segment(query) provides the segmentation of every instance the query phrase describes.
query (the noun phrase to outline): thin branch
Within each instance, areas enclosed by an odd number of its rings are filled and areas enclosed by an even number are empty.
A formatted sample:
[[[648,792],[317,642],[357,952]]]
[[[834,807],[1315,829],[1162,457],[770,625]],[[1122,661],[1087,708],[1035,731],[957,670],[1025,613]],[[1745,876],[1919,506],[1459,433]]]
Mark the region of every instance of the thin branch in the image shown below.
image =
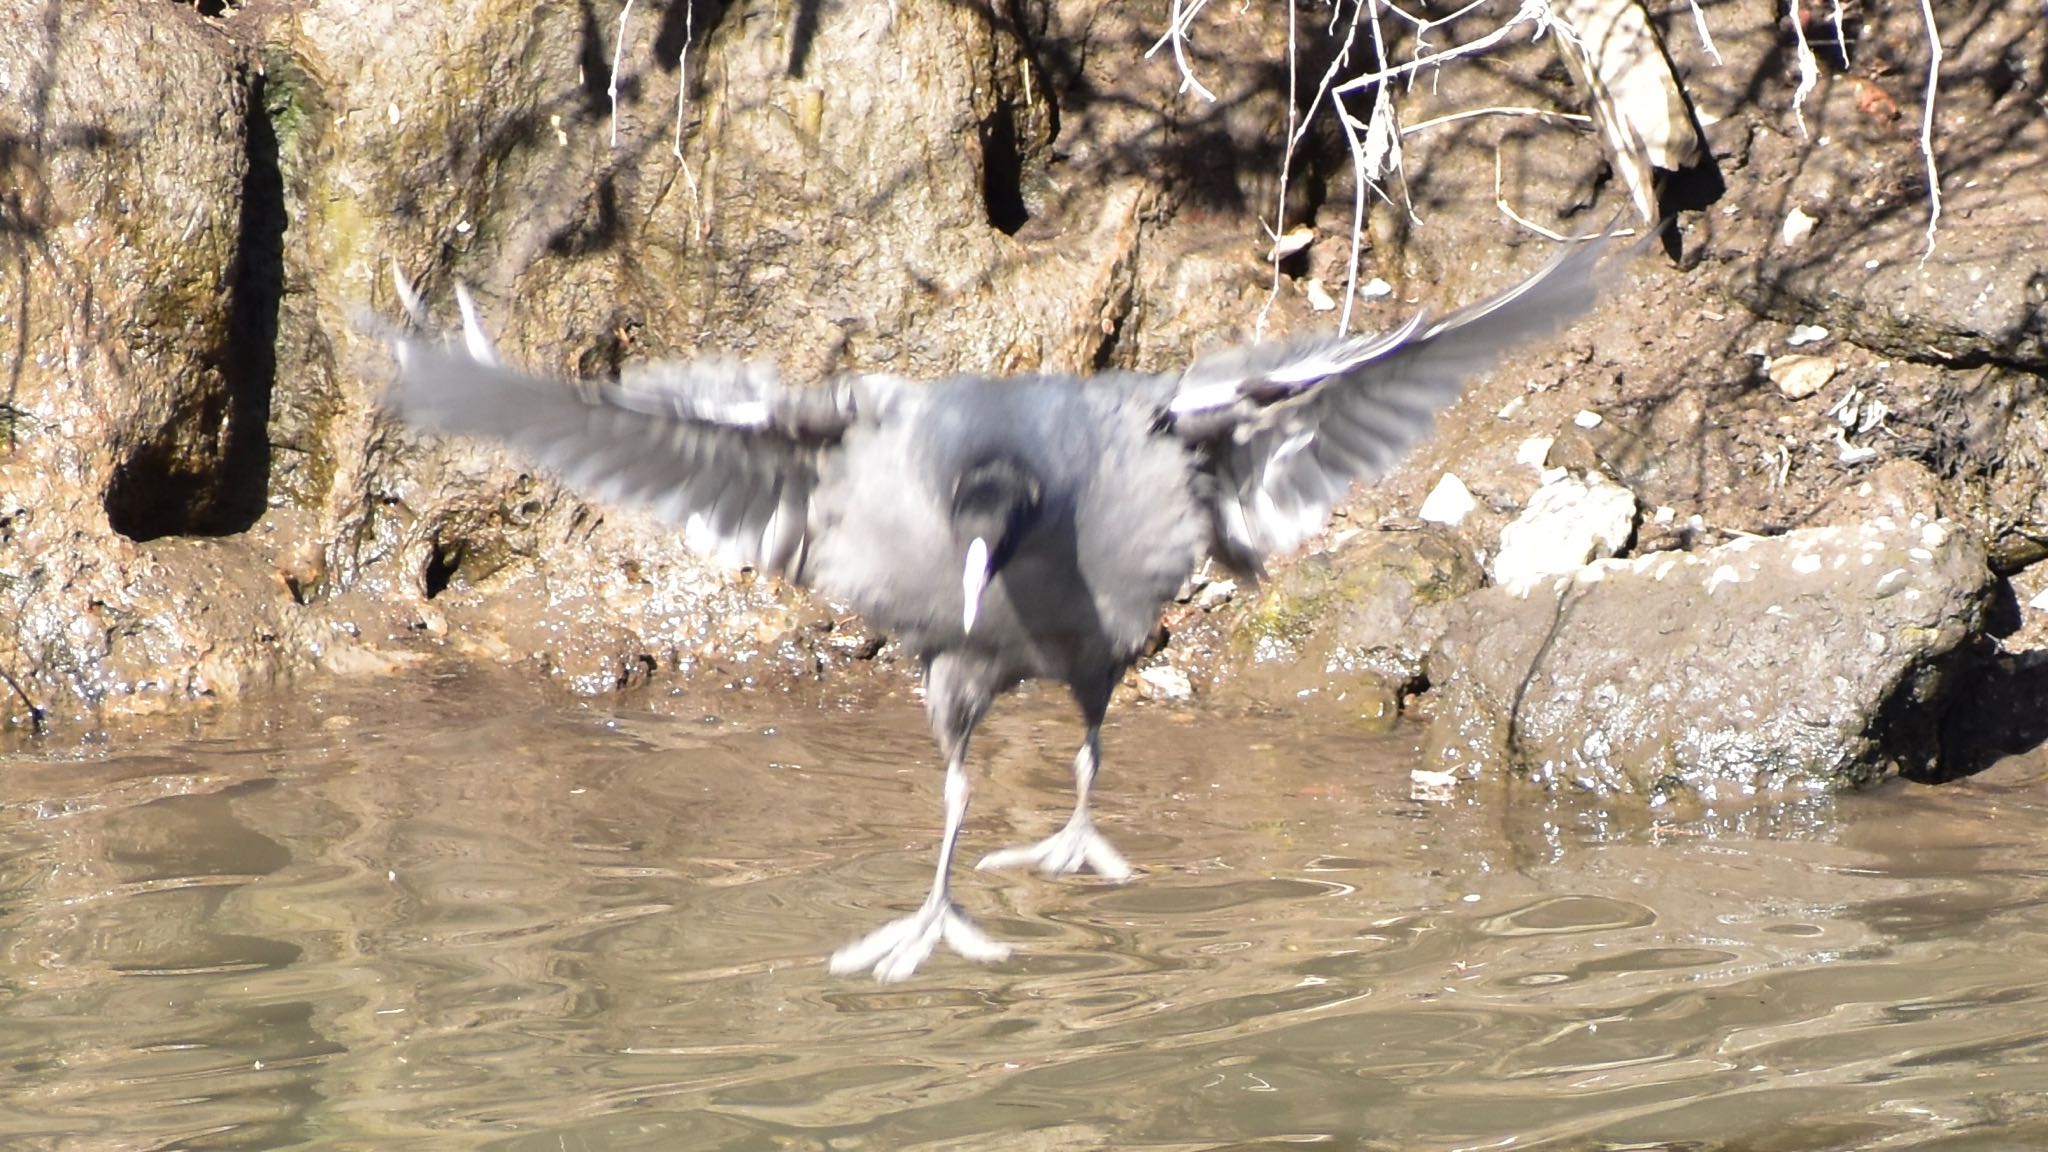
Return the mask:
[[[1293,157],[1314,119],[1315,111],[1331,88],[1337,74],[1348,60],[1355,41],[1360,16],[1368,4],[1377,4],[1383,0],[1360,0],[1353,7],[1353,14],[1342,44],[1320,79],[1315,98],[1310,104],[1308,113],[1296,121],[1294,95],[1297,90],[1295,69],[1296,53],[1294,9],[1289,4],[1289,112],[1291,129],[1283,153],[1272,235],[1277,239],[1285,227],[1284,219],[1286,195]],[[1255,333],[1262,336],[1271,307],[1277,297],[1280,277],[1279,261],[1276,257],[1273,261],[1273,277],[1271,289],[1255,323]],[[1334,23],[1329,32],[1334,35]]]
[[[1921,258],[1922,265],[1933,254],[1938,224],[1942,213],[1939,174],[1933,150],[1933,128],[1940,67],[1944,53],[1932,7],[1932,0],[1921,0],[1921,11],[1927,34],[1930,55],[1924,99],[1920,143],[1927,175],[1930,213],[1926,229],[1927,247]]]
[[[1810,136],[1803,115],[1803,104],[1817,84],[1817,62],[1806,35],[1801,0],[1790,0],[1790,17],[1795,39],[1795,58],[1798,66],[1799,80],[1793,96],[1793,111],[1802,137]]]
[[[689,48],[693,37],[694,4],[687,0],[683,0],[685,15],[685,36],[678,58],[678,91],[672,151],[679,162],[683,160],[682,141],[685,116],[688,100],[688,78],[687,61]]]
[[[1262,339],[1270,311],[1279,294],[1281,279],[1281,258],[1278,241],[1285,229],[1286,200],[1292,161],[1299,135],[1299,129],[1307,119],[1300,116],[1296,98],[1298,87],[1297,69],[1298,61],[1296,7],[1291,1],[1287,6],[1287,45],[1288,89],[1287,100],[1288,134],[1280,164],[1278,187],[1274,208],[1274,222],[1269,230],[1275,240],[1271,262],[1271,280],[1268,295],[1257,316],[1254,326],[1254,340]]]
[[[1191,89],[1206,101],[1213,102],[1217,99],[1211,91],[1201,84],[1194,74],[1185,52],[1186,29],[1208,0],[1195,0],[1184,8],[1182,0],[1173,0],[1173,9],[1169,31],[1145,53],[1146,59],[1152,57],[1161,46],[1170,43],[1177,66],[1183,79],[1179,91],[1185,93]]]
[[[626,35],[627,22],[635,0],[627,0],[621,12],[607,92],[611,107],[610,146],[616,149],[618,129],[618,81]]]
[[[1631,228],[1585,234],[1574,236],[1564,234],[1538,224],[1519,214],[1509,203],[1504,195],[1501,150],[1496,146],[1494,160],[1494,184],[1496,207],[1512,221],[1537,234],[1557,242],[1591,241],[1605,235],[1620,236],[1633,235],[1635,230]]]
[[[1695,25],[1703,50],[1715,66],[1723,66],[1723,61],[1714,44],[1705,15],[1698,0],[1688,0],[1694,19]]]
[[[1341,89],[1333,89],[1329,95],[1350,146],[1354,170],[1354,210],[1351,228],[1351,240],[1344,298],[1338,329],[1340,335],[1349,331],[1350,318],[1356,295],[1356,286],[1361,253],[1366,190],[1369,182],[1367,174],[1365,153],[1354,126],[1355,122],[1343,106]],[[1385,99],[1386,93],[1383,87],[1378,98]]]
[[[685,12],[685,36],[678,58],[678,92],[672,151],[684,176],[694,202],[699,195],[697,183],[683,151],[683,128],[688,100],[689,82],[687,66],[688,51],[694,36],[694,4],[689,0],[682,0]]]
[[[1403,137],[1417,134],[1425,130],[1461,120],[1490,115],[1524,116],[1550,120],[1592,124],[1594,118],[1588,115],[1568,113],[1525,106],[1492,106],[1450,113],[1405,126],[1400,130]]]
[[[1473,41],[1346,81],[1334,90],[1338,94],[1346,95],[1378,83],[1415,72],[1425,67],[1440,65],[1452,59],[1480,53],[1489,50],[1507,38],[1514,29],[1525,23],[1536,24],[1535,38],[1539,38],[1550,25],[1550,10],[1546,0],[1525,0],[1514,17],[1487,35]]]
[[[12,673],[0,666],[0,678],[28,710],[31,734],[39,736],[46,732],[46,711],[38,705]]]

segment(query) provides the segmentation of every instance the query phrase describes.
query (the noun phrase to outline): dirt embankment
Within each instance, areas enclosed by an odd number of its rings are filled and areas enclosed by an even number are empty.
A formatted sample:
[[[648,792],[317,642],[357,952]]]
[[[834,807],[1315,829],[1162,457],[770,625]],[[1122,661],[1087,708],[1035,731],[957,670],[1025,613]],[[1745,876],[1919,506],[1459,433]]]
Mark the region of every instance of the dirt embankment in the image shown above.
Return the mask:
[[[876,657],[878,639],[798,593],[703,564],[637,515],[589,506],[495,454],[416,438],[379,417],[375,397],[390,368],[363,316],[393,316],[392,262],[443,306],[457,280],[471,284],[506,355],[544,370],[594,376],[635,358],[718,350],[775,359],[795,379],[841,370],[1169,369],[1229,341],[1328,326],[1349,272],[1354,167],[1335,117],[1310,117],[1282,196],[1280,151],[1335,51],[1320,22],[1289,31],[1284,6],[1206,9],[1186,50],[1213,103],[1187,92],[1167,50],[1146,58],[1171,8],[1060,0],[987,9],[917,0],[792,17],[710,4],[638,8],[268,0],[187,5],[0,0],[0,237],[6,436],[0,469],[0,662],[12,724],[63,724],[229,698],[314,673],[379,674],[439,653],[533,665],[582,692],[674,673],[762,681],[850,669]],[[1441,749],[1593,783],[1861,778],[1877,768],[1950,773],[2040,741],[2048,608],[2048,321],[2047,32],[2014,0],[1942,11],[1944,58],[1933,130],[1944,208],[1931,257],[1917,118],[1930,46],[1913,12],[1853,13],[1847,54],[1821,44],[1816,85],[1795,112],[1796,37],[1764,7],[1711,9],[1715,64],[1681,3],[1656,18],[1705,150],[1662,188],[1676,226],[1592,321],[1477,385],[1419,458],[1361,497],[1323,545],[1265,592],[1196,587],[1139,690],[1177,696],[1183,685],[1297,707],[1304,692],[1367,719],[1437,702]],[[1543,258],[1547,245],[1495,203],[1568,232],[1595,232],[1629,203],[1600,138],[1581,123],[1472,109],[1585,109],[1587,92],[1549,40],[1454,62],[1399,92],[1406,166],[1393,203],[1369,199],[1358,326],[1378,327],[1497,288]],[[1640,763],[1556,734],[1609,696],[1677,691],[1677,680],[1600,674],[1629,651],[1529,646],[1490,718],[1447,687],[1498,658],[1494,628],[1571,634],[1573,592],[1542,592],[1533,622],[1487,624],[1503,534],[1557,483],[1618,486],[1628,500],[1618,562],[1772,537],[1783,561],[1738,609],[1719,597],[1755,558],[1715,557],[1686,596],[1605,576],[1616,619],[1755,611],[1774,624],[1710,646],[1667,645],[1674,661],[1747,667],[1781,646],[1863,645],[1856,676],[1816,658],[1781,690],[1825,746],[1854,749],[1849,765],[1723,741],[1769,727],[1747,703],[1637,742]],[[1793,613],[1823,528],[1867,534],[1890,559],[1829,616]],[[1474,503],[1456,526],[1407,532],[1446,472]],[[1476,38],[1504,15],[1482,12],[1433,34],[1439,47]],[[1265,224],[1279,228],[1309,242],[1272,269]],[[1738,745],[1747,766],[1729,778],[1691,774]],[[1942,725],[1972,734],[1939,764]],[[1835,679],[1864,684],[1837,708]]]

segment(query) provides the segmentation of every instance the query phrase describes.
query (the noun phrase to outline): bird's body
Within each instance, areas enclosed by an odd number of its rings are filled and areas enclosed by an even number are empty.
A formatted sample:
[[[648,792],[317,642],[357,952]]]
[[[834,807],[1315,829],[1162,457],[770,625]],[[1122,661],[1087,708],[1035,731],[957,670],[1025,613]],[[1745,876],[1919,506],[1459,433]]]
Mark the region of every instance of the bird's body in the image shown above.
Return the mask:
[[[1150,378],[1078,380],[1070,376],[993,379],[965,378],[896,388],[878,425],[848,431],[843,451],[821,471],[815,514],[817,536],[795,578],[845,603],[920,657],[947,651],[972,652],[1004,687],[1033,677],[1066,681],[1117,674],[1138,655],[1157,624],[1159,612],[1199,561],[1204,546],[1202,517],[1192,498],[1193,460],[1183,448],[1150,432],[1158,411],[1137,386]],[[951,501],[956,481],[990,461],[1008,462],[1040,486],[1040,505],[986,585],[972,631],[963,630],[961,547],[948,521],[926,513]],[[1079,556],[1123,554],[1116,580],[1091,579]],[[1129,484],[1157,498],[1128,501]]]
[[[971,733],[1000,692],[1030,678],[1064,681],[1080,708],[1087,732],[1075,759],[1076,805],[1066,825],[1042,842],[991,854],[980,867],[1030,866],[1055,875],[1085,867],[1117,880],[1132,870],[1093,826],[1089,808],[1101,725],[1115,684],[1142,652],[1164,608],[1205,554],[1248,578],[1314,531],[1352,483],[1390,468],[1471,378],[1512,345],[1549,334],[1594,303],[1606,241],[1570,247],[1517,287],[1428,325],[1422,315],[1389,336],[1324,338],[1230,350],[1173,375],[954,377],[923,385],[886,376],[841,376],[816,389],[786,387],[765,367],[715,359],[641,366],[616,381],[573,385],[502,368],[462,290],[463,349],[403,337],[394,344],[403,370],[389,403],[402,417],[431,430],[498,440],[552,468],[595,499],[644,505],[757,568],[818,588],[894,635],[925,664],[928,713],[946,765],[946,822],[933,888],[919,909],[834,954],[832,969],[906,978],[941,940],[975,960],[1007,956],[950,901],[951,856],[968,804],[965,758]],[[401,277],[398,291],[416,319],[425,311]]]

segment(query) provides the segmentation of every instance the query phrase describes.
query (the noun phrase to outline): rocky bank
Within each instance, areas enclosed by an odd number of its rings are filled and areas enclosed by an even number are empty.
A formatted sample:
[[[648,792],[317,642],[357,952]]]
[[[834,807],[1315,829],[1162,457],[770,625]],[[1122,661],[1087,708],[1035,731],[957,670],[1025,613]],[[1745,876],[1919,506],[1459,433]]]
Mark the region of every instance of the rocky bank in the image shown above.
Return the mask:
[[[887,648],[829,605],[696,559],[636,513],[592,507],[488,451],[419,439],[378,414],[390,362],[366,318],[395,316],[393,264],[444,307],[456,282],[472,285],[506,356],[548,371],[598,376],[634,359],[715,351],[771,358],[796,379],[842,370],[1173,368],[1215,345],[1331,325],[1351,272],[1355,170],[1345,131],[1319,94],[1351,10],[1206,7],[1180,48],[1207,101],[1157,42],[1173,6],[1068,0],[835,6],[458,4],[437,0],[0,0],[0,373],[0,662],[9,724],[24,730],[221,701],[311,675],[382,675],[439,654],[531,666],[581,692],[676,676],[758,682],[854,674]],[[1502,770],[1600,791],[1765,790],[1956,774],[2048,739],[2048,115],[2048,32],[2026,2],[1942,5],[1940,86],[1931,130],[1942,195],[1931,255],[1919,119],[1931,40],[1905,5],[1854,9],[1840,46],[1810,26],[1819,71],[1802,99],[1796,32],[1773,3],[1708,5],[1709,51],[1685,3],[1648,5],[1697,154],[1667,160],[1655,208],[1674,222],[1593,319],[1474,386],[1427,449],[1358,500],[1321,543],[1262,590],[1196,582],[1134,691],[1340,711],[1365,725],[1419,712],[1425,751],[1452,775]],[[1593,100],[1552,29],[1396,85],[1403,173],[1368,203],[1352,324],[1380,328],[1508,283],[1548,254],[1526,220],[1584,235],[1628,209],[1627,165],[1577,114]],[[1506,5],[1432,31],[1437,47],[1468,43],[1507,20]],[[1365,71],[1366,39],[1338,72]]]

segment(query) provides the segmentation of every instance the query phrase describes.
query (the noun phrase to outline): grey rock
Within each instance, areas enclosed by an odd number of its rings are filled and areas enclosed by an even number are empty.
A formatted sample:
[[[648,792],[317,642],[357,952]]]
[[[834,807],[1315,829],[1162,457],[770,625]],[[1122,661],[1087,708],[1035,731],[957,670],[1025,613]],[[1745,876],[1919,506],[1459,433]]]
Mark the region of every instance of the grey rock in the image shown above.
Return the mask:
[[[1518,595],[1501,587],[1461,599],[1428,664],[1439,698],[1424,747],[1437,768],[1472,773],[1513,770],[1554,786],[1639,795],[1688,790],[1709,798],[1867,784],[1893,772],[1927,773],[1938,756],[1938,720],[1955,659],[1982,619],[1991,582],[1981,545],[1946,522],[1875,520],[1862,526],[1807,529],[1768,539],[1745,539],[1700,554],[1663,553],[1599,562]]]
[[[1412,531],[1371,531],[1358,533],[1333,552],[1312,555],[1280,573],[1232,620],[1221,687],[1224,700],[1236,696],[1269,706],[1335,708],[1352,717],[1391,724],[1403,695],[1422,686],[1428,656],[1446,623],[1453,601],[1484,586],[1484,572],[1459,534],[1435,525]]]

